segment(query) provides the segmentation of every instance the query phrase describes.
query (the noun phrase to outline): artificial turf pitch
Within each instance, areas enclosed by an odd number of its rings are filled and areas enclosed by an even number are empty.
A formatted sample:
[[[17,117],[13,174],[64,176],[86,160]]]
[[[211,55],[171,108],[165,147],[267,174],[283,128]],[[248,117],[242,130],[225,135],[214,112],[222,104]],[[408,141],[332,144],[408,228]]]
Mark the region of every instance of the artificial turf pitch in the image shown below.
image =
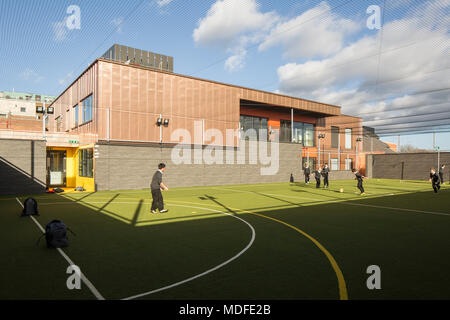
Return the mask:
[[[72,244],[63,250],[106,299],[238,299],[450,299],[450,189],[445,186],[436,196],[427,182],[370,179],[365,182],[366,196],[357,194],[356,181],[331,181],[329,189],[316,189],[313,184],[287,183],[173,189],[163,194],[169,212],[165,214],[150,214],[151,197],[149,190],[37,195],[40,214],[36,219],[42,226],[54,219],[62,219],[77,235],[69,235]],[[68,262],[55,250],[47,249],[43,240],[38,247],[35,243],[42,233],[31,218],[20,218],[21,206],[15,197],[0,197],[0,223],[2,260],[0,299],[97,299],[83,282],[81,290],[68,290],[66,286]],[[365,272],[370,264],[381,267],[381,290],[368,290],[366,283],[369,275]],[[22,203],[27,196],[19,196]]]

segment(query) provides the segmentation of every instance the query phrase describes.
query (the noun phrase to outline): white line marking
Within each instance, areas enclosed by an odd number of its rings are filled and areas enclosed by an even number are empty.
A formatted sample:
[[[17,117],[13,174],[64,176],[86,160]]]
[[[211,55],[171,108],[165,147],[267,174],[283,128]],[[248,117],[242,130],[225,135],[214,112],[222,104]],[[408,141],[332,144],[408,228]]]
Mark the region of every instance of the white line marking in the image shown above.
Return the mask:
[[[99,292],[86,276],[81,272],[81,278],[82,280],[98,300],[105,300],[105,299]],[[58,248],[56,249],[69,264],[70,266],[75,265],[71,259],[66,255],[62,249]],[[35,223],[41,231],[41,232],[45,234],[45,230],[33,216],[30,216],[31,218]],[[20,200],[16,197],[16,199],[23,209],[24,207]]]
[[[252,232],[252,236],[250,241],[245,248],[236,255],[221,264],[217,265],[217,266],[202,273],[181,281],[175,283],[164,287],[147,292],[122,299],[123,300],[130,300],[154,294],[155,293],[167,290],[194,280],[207,275],[221,268],[230,263],[238,258],[243,254],[253,245],[255,238],[256,234],[255,230],[251,224],[237,216],[224,212],[212,209],[192,206],[171,204],[171,206],[176,206],[190,208],[207,210],[225,214],[229,216],[237,219],[243,222],[248,225]]]

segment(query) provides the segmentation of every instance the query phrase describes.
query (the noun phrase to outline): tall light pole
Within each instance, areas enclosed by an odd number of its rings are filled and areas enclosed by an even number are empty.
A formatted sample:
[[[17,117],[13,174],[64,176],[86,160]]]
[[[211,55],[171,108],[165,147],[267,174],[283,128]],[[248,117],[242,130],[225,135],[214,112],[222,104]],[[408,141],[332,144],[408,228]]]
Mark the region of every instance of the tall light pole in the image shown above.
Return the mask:
[[[319,131],[318,140],[319,144],[318,149],[318,168],[320,168],[321,156],[320,154],[321,150],[321,139],[325,139],[325,134],[321,134]]]
[[[356,162],[355,164],[356,170],[360,170],[358,168],[358,156],[359,144],[362,140],[361,136],[360,138],[359,136],[356,140],[356,153],[355,162]]]
[[[38,113],[42,114],[42,122],[43,120],[42,126],[43,134],[43,138],[46,139],[46,119],[48,119],[48,115],[53,114],[54,114],[54,108],[50,106],[48,108],[47,105],[47,100],[45,100],[43,106],[37,106],[36,109],[36,113]]]

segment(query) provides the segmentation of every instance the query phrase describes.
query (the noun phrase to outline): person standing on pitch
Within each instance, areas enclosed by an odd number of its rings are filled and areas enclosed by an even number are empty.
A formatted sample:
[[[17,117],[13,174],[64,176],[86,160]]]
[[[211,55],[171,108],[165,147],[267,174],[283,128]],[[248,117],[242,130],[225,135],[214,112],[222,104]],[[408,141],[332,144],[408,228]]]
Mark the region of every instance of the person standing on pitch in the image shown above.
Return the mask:
[[[360,191],[361,191],[361,195],[365,195],[365,191],[363,185],[363,180],[365,177],[359,173],[356,169],[354,169],[352,170],[355,175],[355,179],[359,180],[357,186]]]
[[[324,188],[328,188],[329,186],[329,174],[330,170],[329,169],[328,164],[325,164],[323,168],[321,173],[324,179]]]
[[[304,171],[305,181],[306,184],[309,184],[311,171],[310,170],[309,164],[307,161],[304,166],[304,170],[302,171]]]
[[[318,169],[313,172],[315,177],[316,183],[316,188],[320,188],[321,180],[321,172],[319,167]]]
[[[435,193],[437,194],[440,189],[440,179],[434,168],[431,168],[430,171],[430,182],[432,182],[432,186],[434,190]]]
[[[443,186],[444,182],[444,174],[445,164],[444,164],[440,166],[439,171],[440,182]]]
[[[164,208],[164,204],[162,195],[161,190],[167,191],[169,190],[164,184],[162,181],[162,176],[165,170],[166,165],[163,163],[158,164],[158,169],[153,176],[151,183],[151,191],[153,200],[151,209],[151,213],[157,214],[155,213],[157,213],[156,209],[158,209],[160,213],[164,213],[168,212],[168,210]]]

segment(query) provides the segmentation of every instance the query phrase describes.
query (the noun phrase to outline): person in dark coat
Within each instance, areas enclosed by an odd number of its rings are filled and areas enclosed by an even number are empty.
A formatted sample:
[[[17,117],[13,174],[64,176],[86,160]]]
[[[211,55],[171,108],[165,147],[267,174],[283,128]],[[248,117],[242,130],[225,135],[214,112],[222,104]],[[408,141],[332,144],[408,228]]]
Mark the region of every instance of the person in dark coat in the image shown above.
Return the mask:
[[[430,171],[430,182],[432,182],[432,186],[435,193],[437,194],[440,189],[440,179],[434,168],[431,168]]]
[[[161,190],[168,191],[168,189],[162,181],[162,176],[165,170],[166,164],[162,163],[158,165],[158,169],[153,176],[151,183],[151,191],[153,200],[152,202],[151,213],[157,214],[155,213],[157,213],[156,209],[158,209],[160,213],[164,213],[168,212],[168,210],[164,208],[164,204]]]
[[[316,183],[316,188],[320,188],[321,180],[321,173],[320,169],[318,169],[313,172],[315,177]]]
[[[309,184],[311,171],[310,170],[309,164],[307,161],[304,166],[304,170],[303,168],[305,179],[305,183],[308,184]]]
[[[443,186],[444,182],[444,174],[445,164],[444,164],[440,166],[439,171],[440,182]]]
[[[365,195],[365,190],[363,186],[363,180],[365,177],[359,173],[360,172],[355,169],[352,170],[355,175],[355,179],[358,180],[357,186],[361,193],[361,195]]]
[[[329,168],[327,164],[326,163],[322,169],[321,173],[323,177],[324,181],[324,188],[328,188],[329,186],[329,172],[330,172]]]

